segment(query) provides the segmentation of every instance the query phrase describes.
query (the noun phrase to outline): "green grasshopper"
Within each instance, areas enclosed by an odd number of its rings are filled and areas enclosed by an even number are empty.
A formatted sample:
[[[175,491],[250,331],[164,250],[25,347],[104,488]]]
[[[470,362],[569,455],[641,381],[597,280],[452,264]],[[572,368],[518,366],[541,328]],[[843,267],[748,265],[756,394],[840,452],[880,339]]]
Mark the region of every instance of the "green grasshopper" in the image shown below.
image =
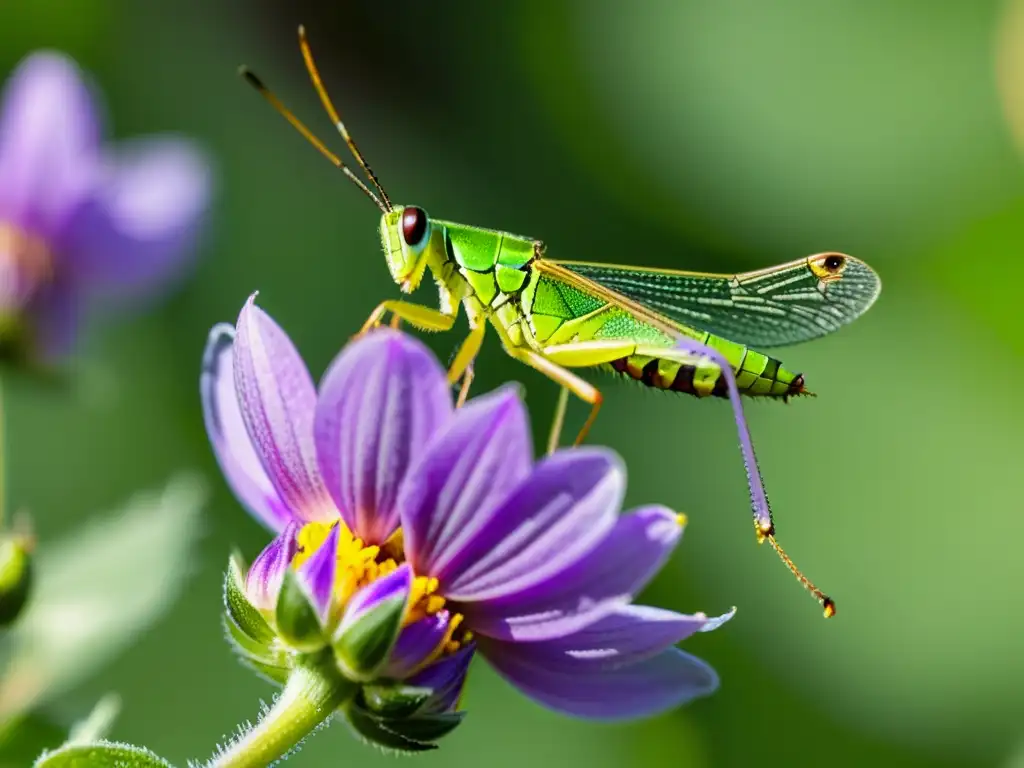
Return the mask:
[[[390,273],[404,294],[415,292],[428,270],[439,291],[438,309],[396,299],[381,302],[366,321],[362,331],[378,326],[389,312],[394,326],[403,320],[422,331],[450,331],[463,306],[470,330],[449,365],[449,382],[462,384],[458,402],[466,400],[475,360],[489,324],[510,356],[541,372],[562,387],[549,442],[549,451],[558,445],[569,392],[592,406],[575,442],[583,441],[603,403],[600,391],[569,369],[604,367],[654,388],[730,399],[744,459],[758,543],[769,542],[786,565],[831,618],[836,604],[805,577],[777,543],[773,518],[739,396],[783,399],[807,393],[803,376],[787,370],[779,361],[750,348],[792,345],[831,333],[863,314],[877,298],[881,287],[879,276],[863,262],[841,253],[821,253],[784,264],[732,276],[547,259],[541,240],[432,218],[420,207],[394,205],[357,147],[325,90],[302,26],[298,38],[309,75],[326,110],[373,189],[357,176],[284,106],[254,74],[243,66],[239,72],[309,141],[368,196],[381,211],[380,234]]]

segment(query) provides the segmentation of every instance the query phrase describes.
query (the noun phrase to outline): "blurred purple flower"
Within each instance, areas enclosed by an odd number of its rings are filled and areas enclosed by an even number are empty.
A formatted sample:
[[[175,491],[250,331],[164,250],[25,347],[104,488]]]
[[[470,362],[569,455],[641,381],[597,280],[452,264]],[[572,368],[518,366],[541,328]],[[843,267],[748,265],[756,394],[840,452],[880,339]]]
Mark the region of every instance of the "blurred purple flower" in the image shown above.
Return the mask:
[[[0,341],[6,354],[50,362],[72,351],[82,306],[91,294],[149,296],[178,276],[186,265],[210,196],[211,174],[204,156],[189,142],[168,136],[134,140],[112,149],[103,146],[99,105],[73,60],[57,52],[37,52],[24,59],[5,84],[0,109]]]
[[[714,691],[719,679],[706,663],[674,647],[695,632],[715,629],[732,616],[683,615],[631,602],[658,571],[680,539],[685,519],[661,506],[645,506],[620,516],[626,472],[615,453],[601,448],[566,449],[535,463],[526,412],[514,388],[501,388],[454,411],[444,369],[419,341],[389,329],[378,329],[345,347],[316,388],[299,354],[283,330],[249,298],[234,331],[225,324],[214,329],[207,347],[201,385],[208,432],[219,462],[239,499],[263,523],[280,534],[259,559],[260,573],[249,578],[254,602],[272,600],[287,567],[310,574],[307,594],[325,595],[318,578],[334,584],[333,606],[314,599],[318,615],[338,617],[326,629],[336,639],[377,607],[399,599],[406,617],[386,659],[372,671],[379,677],[441,687],[435,705],[454,708],[470,657],[476,649],[516,688],[551,709],[594,720],[621,720],[652,715]],[[329,569],[304,565],[313,559],[332,563]],[[299,552],[290,565],[279,553],[295,551]],[[323,546],[335,555],[324,560]]]

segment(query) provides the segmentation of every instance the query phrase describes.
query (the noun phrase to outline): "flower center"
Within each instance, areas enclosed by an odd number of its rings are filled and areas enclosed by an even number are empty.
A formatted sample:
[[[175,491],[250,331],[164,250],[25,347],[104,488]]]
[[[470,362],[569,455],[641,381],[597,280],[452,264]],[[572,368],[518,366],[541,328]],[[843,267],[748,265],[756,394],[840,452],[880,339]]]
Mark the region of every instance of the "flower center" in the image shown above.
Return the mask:
[[[9,222],[0,221],[0,311],[10,308],[21,309],[40,287],[52,280],[54,269],[53,256],[46,242],[41,238]]]
[[[348,529],[340,519],[330,523],[312,522],[302,527],[297,536],[298,550],[290,565],[296,569],[311,556],[326,540],[333,526],[339,526],[334,590],[335,604],[339,610],[360,590],[380,578],[393,572],[404,560],[402,530],[398,530],[382,546],[366,545]],[[403,622],[404,627],[441,611],[445,606],[445,599],[437,593],[439,585],[437,578],[417,576],[413,579],[411,592]],[[454,652],[473,638],[468,631],[459,631],[463,621],[462,614],[452,614],[449,619],[447,633],[434,658]]]
[[[0,342],[5,346],[15,345],[23,340],[25,329],[24,310],[40,289],[53,279],[54,266],[52,253],[43,239],[9,222],[0,221]]]

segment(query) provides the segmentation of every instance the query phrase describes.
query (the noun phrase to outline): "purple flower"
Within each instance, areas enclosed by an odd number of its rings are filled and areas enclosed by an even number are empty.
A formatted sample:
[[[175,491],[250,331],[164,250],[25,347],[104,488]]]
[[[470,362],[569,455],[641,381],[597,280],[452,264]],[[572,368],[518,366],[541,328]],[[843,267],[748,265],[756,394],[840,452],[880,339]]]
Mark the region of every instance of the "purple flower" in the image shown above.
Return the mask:
[[[0,110],[0,340],[7,354],[34,360],[51,361],[72,351],[82,304],[94,294],[133,296],[150,295],[184,270],[210,193],[211,179],[205,159],[189,142],[169,137],[135,140],[114,149],[102,147],[99,105],[73,61],[57,52],[37,52],[24,59],[5,85]]]
[[[331,365],[318,390],[286,333],[249,298],[234,331],[228,325],[214,328],[205,354],[202,390],[207,426],[217,458],[239,499],[260,521],[280,534],[249,571],[250,602],[265,606],[277,599],[279,624],[289,579],[300,585],[344,676],[370,685],[389,680],[430,690],[430,713],[450,712],[456,706],[471,656],[478,651],[517,689],[549,708],[586,719],[615,720],[649,716],[714,691],[719,681],[710,666],[674,646],[695,632],[715,629],[732,616],[683,615],[631,602],[658,571],[682,536],[683,517],[653,504],[620,515],[626,471],[614,452],[597,448],[565,450],[535,463],[526,413],[514,388],[501,388],[454,411],[444,370],[419,341],[389,329],[378,329],[350,344]]]

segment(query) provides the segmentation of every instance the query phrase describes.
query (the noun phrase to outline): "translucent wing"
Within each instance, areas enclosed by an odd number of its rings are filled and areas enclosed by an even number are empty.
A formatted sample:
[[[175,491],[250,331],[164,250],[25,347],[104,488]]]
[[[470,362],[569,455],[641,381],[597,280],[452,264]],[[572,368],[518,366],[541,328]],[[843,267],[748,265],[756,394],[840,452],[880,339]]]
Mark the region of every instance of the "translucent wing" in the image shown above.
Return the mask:
[[[582,262],[558,261],[558,265],[683,325],[709,332],[748,346],[766,348],[792,345],[832,333],[860,316],[873,304],[881,289],[881,281],[876,272],[860,260],[839,253],[823,253],[788,263],[736,275],[726,275],[650,269]]]

